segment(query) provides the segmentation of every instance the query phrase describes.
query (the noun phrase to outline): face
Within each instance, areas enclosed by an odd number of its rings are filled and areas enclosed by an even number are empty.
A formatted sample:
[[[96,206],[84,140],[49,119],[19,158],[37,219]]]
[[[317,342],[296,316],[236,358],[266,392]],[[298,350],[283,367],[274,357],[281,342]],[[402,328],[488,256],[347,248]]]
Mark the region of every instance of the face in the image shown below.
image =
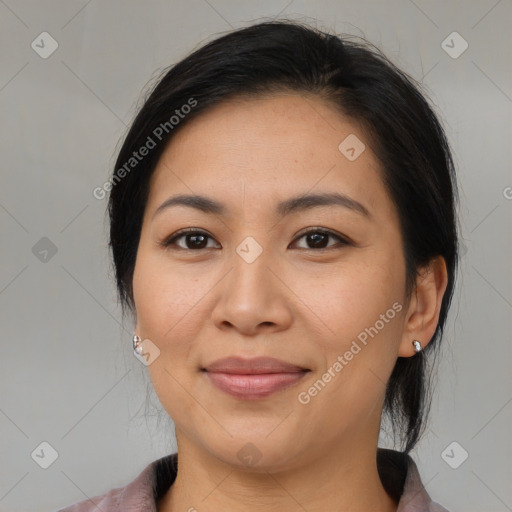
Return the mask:
[[[403,333],[405,309],[405,265],[397,212],[383,184],[380,169],[363,131],[320,98],[291,93],[222,103],[186,124],[166,148],[152,177],[134,272],[133,287],[136,312],[136,333],[157,347],[160,353],[147,367],[157,395],[176,426],[178,440],[230,464],[242,465],[247,454],[260,458],[260,467],[287,468],[336,449],[347,450],[361,442],[376,445],[385,386],[396,360]],[[268,367],[258,366],[268,375],[236,375],[203,370],[225,357],[272,357],[295,366],[271,370],[278,372],[270,377]],[[180,195],[198,195],[215,203],[174,204],[158,208],[170,198]],[[314,194],[312,200],[289,202],[292,198]]]

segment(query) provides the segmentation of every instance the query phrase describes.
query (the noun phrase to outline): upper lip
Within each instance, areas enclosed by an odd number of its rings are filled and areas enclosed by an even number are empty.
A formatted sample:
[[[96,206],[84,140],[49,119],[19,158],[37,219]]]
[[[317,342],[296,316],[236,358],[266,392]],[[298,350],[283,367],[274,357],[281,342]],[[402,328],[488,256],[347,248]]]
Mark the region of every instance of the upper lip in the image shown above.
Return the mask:
[[[268,357],[259,357],[247,359],[240,357],[227,357],[215,361],[202,369],[211,372],[234,374],[258,374],[281,373],[286,373],[308,371],[307,369],[279,359]]]

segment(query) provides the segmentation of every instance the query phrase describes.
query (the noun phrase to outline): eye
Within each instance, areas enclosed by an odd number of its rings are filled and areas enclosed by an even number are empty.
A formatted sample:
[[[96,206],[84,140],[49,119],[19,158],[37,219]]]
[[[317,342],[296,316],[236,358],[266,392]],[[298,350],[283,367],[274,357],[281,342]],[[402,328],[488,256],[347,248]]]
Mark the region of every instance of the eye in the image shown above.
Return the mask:
[[[317,228],[308,231],[304,233],[294,240],[299,240],[305,238],[306,242],[311,247],[302,247],[305,249],[317,249],[319,250],[332,248],[334,245],[326,246],[329,238],[333,238],[339,241],[338,245],[349,245],[349,241],[343,237],[329,230]]]
[[[180,231],[159,244],[165,248],[169,248],[174,245],[180,249],[189,250],[199,250],[207,248],[212,248],[212,246],[208,247],[208,239],[213,240],[211,236],[205,232],[193,228],[189,228]],[[301,247],[308,250],[315,249],[320,250],[332,248],[335,244],[327,245],[329,238],[338,240],[338,245],[350,245],[349,240],[329,230],[315,228],[308,231],[296,238],[294,242],[304,238],[309,247]],[[182,245],[176,242],[183,239]]]
[[[207,239],[214,240],[208,234],[202,231],[197,230],[193,228],[189,228],[180,231],[168,239],[164,240],[161,244],[164,248],[168,248],[173,245],[177,245],[180,249],[191,250],[195,250],[207,248]],[[182,245],[176,244],[176,240],[184,239],[184,246]]]

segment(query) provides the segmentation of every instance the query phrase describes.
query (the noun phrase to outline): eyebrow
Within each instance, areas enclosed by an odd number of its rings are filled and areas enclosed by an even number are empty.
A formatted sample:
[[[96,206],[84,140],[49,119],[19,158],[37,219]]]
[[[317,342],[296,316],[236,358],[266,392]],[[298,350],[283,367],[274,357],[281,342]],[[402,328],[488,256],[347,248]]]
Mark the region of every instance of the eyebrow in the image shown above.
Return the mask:
[[[356,200],[344,194],[338,193],[317,193],[315,194],[305,194],[290,198],[277,204],[275,211],[276,215],[283,217],[301,211],[303,211],[322,206],[340,206],[360,214],[369,219],[373,218],[368,209],[362,204]],[[226,215],[227,209],[222,203],[207,197],[199,195],[177,195],[169,198],[160,205],[153,214],[153,218],[164,210],[174,206],[185,206],[199,210],[207,214],[222,215]]]

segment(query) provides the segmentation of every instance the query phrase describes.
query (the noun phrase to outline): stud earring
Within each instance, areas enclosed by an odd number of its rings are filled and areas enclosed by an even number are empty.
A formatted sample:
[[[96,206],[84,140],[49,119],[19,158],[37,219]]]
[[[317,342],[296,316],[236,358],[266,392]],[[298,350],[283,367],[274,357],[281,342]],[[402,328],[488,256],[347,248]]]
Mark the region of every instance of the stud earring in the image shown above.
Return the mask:
[[[143,353],[142,342],[141,338],[137,335],[134,335],[133,338],[133,348],[136,353],[140,355],[144,354]]]
[[[419,341],[415,340],[412,343],[414,347],[415,352],[418,353],[422,350],[421,343]]]

